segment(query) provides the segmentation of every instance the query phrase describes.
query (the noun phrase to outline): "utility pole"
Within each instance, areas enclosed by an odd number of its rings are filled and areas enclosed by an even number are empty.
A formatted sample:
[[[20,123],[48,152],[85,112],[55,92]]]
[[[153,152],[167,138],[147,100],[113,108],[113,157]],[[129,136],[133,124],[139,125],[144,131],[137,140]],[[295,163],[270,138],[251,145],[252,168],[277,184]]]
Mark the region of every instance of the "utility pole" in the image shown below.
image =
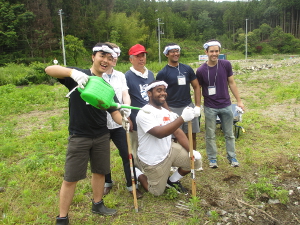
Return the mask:
[[[66,66],[66,61],[65,52],[64,41],[63,26],[62,19],[62,15],[63,13],[61,8],[58,12],[58,14],[60,17],[61,31],[62,39],[62,43],[63,57],[64,66]]]
[[[161,32],[160,29],[160,25],[165,23],[160,23],[160,18],[157,19],[158,25],[158,42],[159,48],[158,46],[159,54],[158,52],[159,56],[159,63],[161,63],[161,54],[160,39]]]
[[[248,19],[246,19],[246,29],[245,42],[245,60],[247,60],[247,23]]]

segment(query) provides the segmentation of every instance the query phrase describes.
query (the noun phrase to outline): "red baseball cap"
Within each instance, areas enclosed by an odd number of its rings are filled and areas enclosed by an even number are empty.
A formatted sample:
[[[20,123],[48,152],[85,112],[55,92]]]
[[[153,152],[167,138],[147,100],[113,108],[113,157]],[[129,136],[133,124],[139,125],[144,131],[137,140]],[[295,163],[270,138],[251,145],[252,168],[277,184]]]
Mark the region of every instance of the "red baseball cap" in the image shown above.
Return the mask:
[[[128,54],[131,55],[137,55],[141,53],[147,53],[147,52],[144,46],[140,45],[141,44],[137,44],[133,46],[129,49]]]

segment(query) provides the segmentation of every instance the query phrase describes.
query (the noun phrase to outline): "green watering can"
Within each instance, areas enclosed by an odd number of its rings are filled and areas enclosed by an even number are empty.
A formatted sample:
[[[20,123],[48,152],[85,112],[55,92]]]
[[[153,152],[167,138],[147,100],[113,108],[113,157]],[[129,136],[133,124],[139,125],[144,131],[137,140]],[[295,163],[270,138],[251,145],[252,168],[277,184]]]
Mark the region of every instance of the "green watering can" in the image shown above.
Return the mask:
[[[90,76],[88,81],[84,89],[78,87],[78,91],[81,93],[80,95],[83,100],[93,106],[99,109],[104,110],[111,108],[117,108],[115,109],[124,108],[140,110],[142,109],[140,108],[126,105],[122,105],[118,103],[115,103],[114,98],[115,93],[113,87],[109,84],[102,78],[97,76]]]

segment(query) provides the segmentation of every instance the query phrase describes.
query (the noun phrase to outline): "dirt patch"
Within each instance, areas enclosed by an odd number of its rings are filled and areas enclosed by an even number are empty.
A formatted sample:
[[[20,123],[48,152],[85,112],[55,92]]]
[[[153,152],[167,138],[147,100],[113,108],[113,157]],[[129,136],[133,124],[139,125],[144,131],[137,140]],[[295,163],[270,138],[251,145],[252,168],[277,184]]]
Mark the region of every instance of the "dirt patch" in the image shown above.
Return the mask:
[[[53,129],[54,126],[58,126],[57,122],[58,123],[65,123],[65,121],[60,119],[64,114],[68,112],[68,108],[60,108],[55,110],[47,111],[39,111],[35,110],[25,114],[19,115],[17,119],[19,121],[18,122],[15,129],[19,133],[21,133],[23,137],[29,135],[32,131],[42,129]]]

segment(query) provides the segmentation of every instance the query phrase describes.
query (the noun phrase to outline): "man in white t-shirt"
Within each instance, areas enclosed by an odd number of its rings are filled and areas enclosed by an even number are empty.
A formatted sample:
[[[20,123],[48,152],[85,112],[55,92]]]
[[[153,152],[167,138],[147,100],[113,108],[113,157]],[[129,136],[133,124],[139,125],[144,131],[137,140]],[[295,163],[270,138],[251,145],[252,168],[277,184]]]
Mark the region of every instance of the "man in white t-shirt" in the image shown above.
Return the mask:
[[[144,175],[140,170],[136,168],[136,174],[140,182],[145,189],[157,196],[163,194],[166,187],[171,187],[176,188],[176,190],[183,193],[187,193],[187,189],[182,186],[179,180],[184,176],[190,172],[189,142],[184,132],[179,127],[185,122],[191,121],[195,117],[195,113],[193,107],[186,107],[183,111],[181,116],[175,119],[173,113],[162,107],[166,100],[167,94],[166,90],[168,85],[163,81],[154,81],[145,88],[149,97],[149,103],[142,108],[145,110],[140,110],[136,118],[137,125],[138,141],[139,144],[137,153],[140,169],[144,171]],[[194,150],[195,168],[201,167],[201,154]],[[176,171],[169,177],[171,166],[178,167],[178,170]],[[172,142],[172,134],[177,138],[178,143]]]

